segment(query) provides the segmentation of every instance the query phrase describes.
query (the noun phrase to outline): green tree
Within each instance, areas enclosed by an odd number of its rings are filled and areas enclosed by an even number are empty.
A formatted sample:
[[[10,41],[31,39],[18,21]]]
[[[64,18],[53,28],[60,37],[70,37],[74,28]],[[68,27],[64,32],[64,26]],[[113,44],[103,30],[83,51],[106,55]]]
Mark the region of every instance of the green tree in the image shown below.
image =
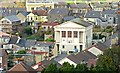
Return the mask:
[[[56,64],[50,64],[47,68],[42,71],[42,73],[58,73],[58,69]]]
[[[75,69],[76,73],[80,72],[78,73],[84,73],[88,72],[88,68],[86,64],[78,64]]]
[[[28,35],[32,35],[32,29],[29,25],[28,27],[25,27],[25,33]]]
[[[62,73],[74,73],[74,65],[70,65],[68,62],[64,62],[62,66],[59,68],[59,72]]]

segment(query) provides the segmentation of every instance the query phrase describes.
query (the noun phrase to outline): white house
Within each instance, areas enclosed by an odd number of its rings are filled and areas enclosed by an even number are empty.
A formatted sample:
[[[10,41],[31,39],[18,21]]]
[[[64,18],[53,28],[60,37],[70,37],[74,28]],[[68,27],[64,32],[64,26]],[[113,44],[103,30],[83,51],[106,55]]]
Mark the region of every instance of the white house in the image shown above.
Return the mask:
[[[103,54],[103,53],[108,47],[105,45],[99,42],[97,43],[96,43],[86,50],[88,51],[95,55],[96,56],[101,55],[99,54]]]
[[[85,21],[79,18],[77,18],[70,21],[66,21],[68,22],[63,23],[60,25],[58,25],[54,27],[55,29],[55,39],[57,48],[59,53],[62,54],[60,53],[64,53],[71,54],[69,53],[79,52],[86,49],[87,48],[92,45],[92,30],[93,26],[92,24]]]

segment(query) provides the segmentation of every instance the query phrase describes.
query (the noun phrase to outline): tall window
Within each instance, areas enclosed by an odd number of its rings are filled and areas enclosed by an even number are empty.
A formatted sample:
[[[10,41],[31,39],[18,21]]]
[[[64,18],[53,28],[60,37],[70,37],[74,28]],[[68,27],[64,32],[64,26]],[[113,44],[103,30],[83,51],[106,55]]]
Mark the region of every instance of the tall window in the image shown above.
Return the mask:
[[[68,31],[68,36],[69,38],[72,37],[72,32],[70,31]]]
[[[77,38],[79,36],[77,34],[79,33],[76,31],[74,31],[74,38]]]
[[[66,37],[66,32],[64,31],[62,31],[62,37]]]

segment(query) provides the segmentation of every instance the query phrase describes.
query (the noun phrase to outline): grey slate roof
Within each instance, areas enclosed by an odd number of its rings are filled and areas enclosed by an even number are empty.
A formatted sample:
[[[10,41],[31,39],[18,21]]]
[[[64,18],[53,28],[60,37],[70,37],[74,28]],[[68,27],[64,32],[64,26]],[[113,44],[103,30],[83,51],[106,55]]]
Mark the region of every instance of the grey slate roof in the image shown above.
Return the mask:
[[[85,14],[85,18],[100,18],[101,16],[101,11],[90,11]]]
[[[93,54],[87,51],[83,52],[80,52],[77,54],[76,55],[72,54],[67,57],[69,59],[74,62],[74,63],[79,64],[83,61],[88,62],[89,59],[96,59],[97,57]]]
[[[116,14],[117,10],[105,10],[101,12],[103,13],[101,14]]]
[[[100,42],[99,42],[95,44],[95,48],[96,47],[102,51],[104,51],[109,47]]]
[[[0,8],[0,16],[5,17],[5,16],[16,15],[18,11],[19,12],[22,11],[26,11],[26,8]]]
[[[68,56],[66,55],[68,54],[61,54],[59,55],[54,58],[54,60],[58,62],[59,61]]]
[[[25,44],[25,47],[30,47],[35,45],[36,41],[37,40],[27,40]]]
[[[16,44],[16,43],[18,39],[18,37],[14,36],[10,37],[9,45],[10,44]]]
[[[55,43],[51,42],[45,42],[37,41],[35,45],[38,46],[52,46],[50,47],[54,46]]]
[[[76,17],[70,16],[66,16],[65,18],[64,16],[64,21],[68,21],[74,19]]]
[[[53,60],[55,59],[47,60],[46,59],[42,61],[42,64],[46,67],[48,67],[52,62],[52,64],[56,64],[58,66],[56,67],[61,67],[61,66],[57,61]]]
[[[24,15],[25,16],[26,16],[30,13],[32,12],[18,12]]]
[[[52,9],[51,12],[50,10],[48,14],[56,14],[67,15],[69,12],[70,11],[66,8],[54,8],[56,9]]]
[[[92,23],[85,21],[79,18],[76,18],[70,21],[73,22],[77,24],[81,25],[85,27],[88,27],[92,25]]]
[[[10,16],[4,17],[10,20],[12,22],[20,21],[20,20],[16,15],[12,15]]]
[[[16,44],[20,46],[22,47],[25,47],[26,40],[22,38],[18,41],[20,42]]]

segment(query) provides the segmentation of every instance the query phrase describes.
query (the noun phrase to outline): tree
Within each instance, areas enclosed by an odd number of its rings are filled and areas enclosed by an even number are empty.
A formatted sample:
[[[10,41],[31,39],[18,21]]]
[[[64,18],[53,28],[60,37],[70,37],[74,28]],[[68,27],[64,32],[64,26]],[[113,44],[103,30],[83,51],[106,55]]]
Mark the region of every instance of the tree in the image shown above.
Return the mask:
[[[57,73],[58,71],[57,65],[56,64],[52,64],[52,62],[47,68],[42,71],[42,73]]]
[[[25,33],[28,35],[32,35],[32,28],[28,26],[29,27],[25,27]]]
[[[78,64],[75,69],[76,73],[84,73],[88,72],[88,68],[86,64]]]
[[[62,73],[74,73],[74,65],[70,65],[68,62],[64,62],[62,66],[60,67],[59,72]]]

